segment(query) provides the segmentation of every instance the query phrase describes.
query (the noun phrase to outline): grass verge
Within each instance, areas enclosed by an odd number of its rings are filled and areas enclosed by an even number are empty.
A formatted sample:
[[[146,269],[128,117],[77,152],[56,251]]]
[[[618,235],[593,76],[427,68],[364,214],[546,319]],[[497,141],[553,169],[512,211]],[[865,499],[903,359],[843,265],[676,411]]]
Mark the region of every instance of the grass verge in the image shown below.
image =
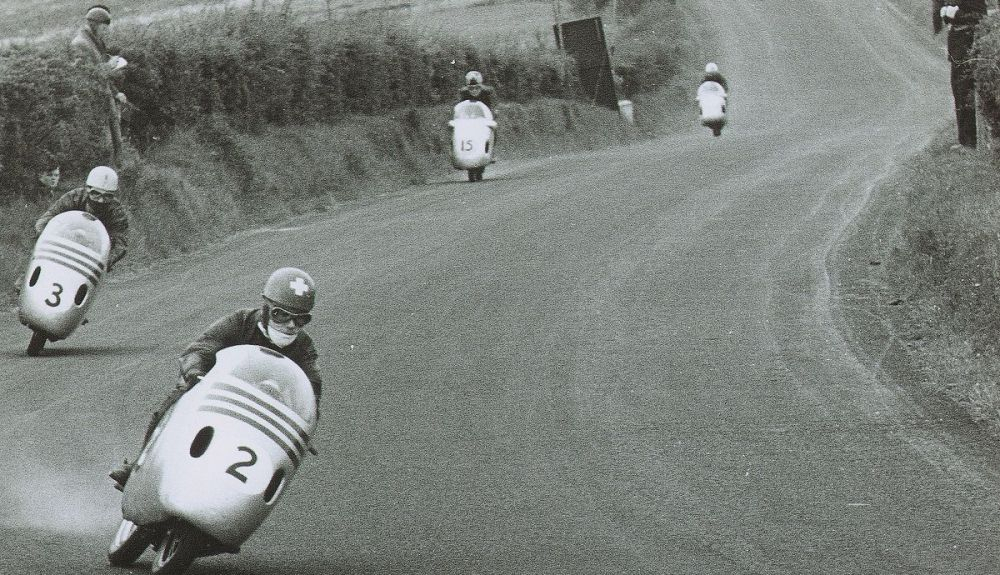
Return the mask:
[[[925,151],[913,158],[875,192],[867,210],[852,226],[849,238],[832,258],[840,306],[852,342],[876,369],[890,371],[896,380],[915,393],[943,400],[994,435],[1000,435],[1000,339],[1000,195],[993,184],[999,174],[989,151],[973,152],[950,150],[951,134],[940,134]]]

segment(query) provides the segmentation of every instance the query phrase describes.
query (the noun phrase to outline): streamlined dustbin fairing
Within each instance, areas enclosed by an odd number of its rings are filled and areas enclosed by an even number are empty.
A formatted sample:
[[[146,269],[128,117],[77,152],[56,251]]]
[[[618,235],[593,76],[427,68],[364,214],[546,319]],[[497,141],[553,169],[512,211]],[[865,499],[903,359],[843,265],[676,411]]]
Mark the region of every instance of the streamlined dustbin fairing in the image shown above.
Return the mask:
[[[180,573],[198,556],[237,552],[245,540],[260,526],[282,496],[310,447],[310,437],[316,425],[316,400],[309,379],[294,362],[275,351],[252,345],[241,345],[219,350],[215,366],[171,407],[159,423],[136,462],[123,492],[122,509],[123,521],[108,551],[112,565],[131,565],[150,544],[158,551],[153,563],[154,573]]]
[[[452,130],[452,145],[451,156],[452,164],[456,169],[467,170],[469,181],[481,181],[486,166],[492,162],[493,151],[497,124],[489,107],[481,102],[465,99],[454,107],[454,117],[448,123]]]
[[[27,350],[28,355],[37,355],[48,341],[56,341],[67,338],[81,324],[107,272],[110,249],[110,238],[103,224],[94,216],[87,212],[74,210],[61,213],[52,218],[38,237],[21,285],[18,316],[20,322],[32,329],[33,334]]]
[[[705,81],[698,88],[696,100],[700,108],[700,120],[702,125],[711,128],[714,136],[719,136],[726,123],[726,110],[727,92],[720,83],[712,81]]]

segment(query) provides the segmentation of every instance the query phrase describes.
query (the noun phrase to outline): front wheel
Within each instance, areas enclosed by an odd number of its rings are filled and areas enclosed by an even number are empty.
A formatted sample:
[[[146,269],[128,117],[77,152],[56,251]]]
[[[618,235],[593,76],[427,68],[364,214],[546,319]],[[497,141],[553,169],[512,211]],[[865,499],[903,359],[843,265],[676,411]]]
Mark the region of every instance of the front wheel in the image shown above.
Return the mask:
[[[120,567],[128,566],[135,562],[138,558],[152,542],[154,533],[151,529],[138,526],[128,520],[123,520],[109,548],[108,557],[110,565]]]
[[[201,536],[195,529],[183,523],[178,523],[165,530],[159,545],[157,554],[154,558],[151,569],[151,573],[166,575],[175,575],[183,573],[193,562],[197,557],[202,546]]]
[[[34,330],[25,353],[29,356],[38,356],[48,339],[48,335],[41,331]]]

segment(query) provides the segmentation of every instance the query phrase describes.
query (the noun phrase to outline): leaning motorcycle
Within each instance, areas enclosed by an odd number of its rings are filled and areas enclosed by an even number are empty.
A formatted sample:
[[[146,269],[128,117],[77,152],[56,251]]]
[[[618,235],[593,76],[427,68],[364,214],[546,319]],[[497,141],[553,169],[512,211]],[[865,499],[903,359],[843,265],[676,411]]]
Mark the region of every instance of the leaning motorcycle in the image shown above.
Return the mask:
[[[726,123],[726,110],[727,92],[720,83],[712,81],[706,81],[701,84],[697,91],[696,101],[700,108],[700,120],[702,125],[710,128],[716,137],[721,135],[722,128]]]
[[[105,227],[96,217],[87,212],[74,210],[61,213],[52,218],[38,237],[20,287],[18,320],[33,331],[26,353],[30,356],[38,355],[48,341],[56,341],[64,339],[74,332],[84,319],[109,268],[110,239]]]
[[[491,164],[497,124],[489,107],[478,101],[464,100],[454,107],[453,118],[448,123],[452,130],[452,139],[451,160],[454,168],[467,171],[469,182],[482,181],[485,166]]]
[[[256,531],[281,498],[308,450],[313,453],[310,440],[317,422],[316,399],[307,376],[294,362],[277,352],[254,345],[239,345],[218,351],[215,366],[165,413],[139,456],[123,490],[122,521],[109,548],[108,559],[113,566],[129,566],[151,545],[156,552],[151,572],[162,574],[183,573],[197,557],[238,552],[244,541]]]

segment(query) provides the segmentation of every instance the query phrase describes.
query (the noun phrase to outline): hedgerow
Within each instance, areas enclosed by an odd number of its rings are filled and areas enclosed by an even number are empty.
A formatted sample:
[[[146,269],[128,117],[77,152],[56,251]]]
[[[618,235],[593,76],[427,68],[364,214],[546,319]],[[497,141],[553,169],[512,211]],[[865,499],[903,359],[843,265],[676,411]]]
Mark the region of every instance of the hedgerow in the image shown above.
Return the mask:
[[[143,146],[180,125],[195,125],[204,115],[221,115],[234,124],[253,130],[265,124],[281,125],[335,121],[348,114],[377,114],[396,109],[453,101],[465,70],[482,68],[506,101],[523,102],[541,97],[572,98],[578,93],[573,68],[563,54],[511,47],[485,50],[467,41],[448,39],[425,39],[395,27],[312,25],[258,10],[240,13],[212,14],[153,27],[119,29],[117,40],[124,48],[122,54],[130,63],[123,84],[137,110],[128,124],[129,135]]]

